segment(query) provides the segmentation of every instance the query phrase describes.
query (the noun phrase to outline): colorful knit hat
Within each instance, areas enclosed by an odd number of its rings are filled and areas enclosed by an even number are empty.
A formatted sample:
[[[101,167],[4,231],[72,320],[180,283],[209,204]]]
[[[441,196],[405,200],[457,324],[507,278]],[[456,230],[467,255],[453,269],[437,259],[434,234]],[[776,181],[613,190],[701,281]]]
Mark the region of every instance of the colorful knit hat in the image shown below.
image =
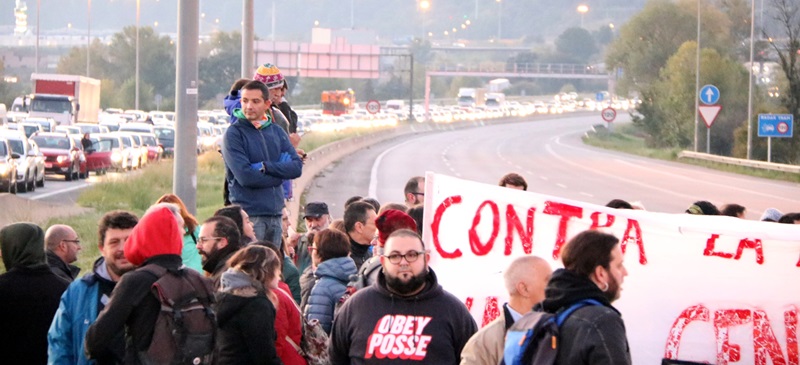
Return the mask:
[[[282,88],[283,84],[284,78],[279,69],[274,65],[267,62],[265,65],[259,66],[253,78],[255,80],[263,82],[270,89]]]

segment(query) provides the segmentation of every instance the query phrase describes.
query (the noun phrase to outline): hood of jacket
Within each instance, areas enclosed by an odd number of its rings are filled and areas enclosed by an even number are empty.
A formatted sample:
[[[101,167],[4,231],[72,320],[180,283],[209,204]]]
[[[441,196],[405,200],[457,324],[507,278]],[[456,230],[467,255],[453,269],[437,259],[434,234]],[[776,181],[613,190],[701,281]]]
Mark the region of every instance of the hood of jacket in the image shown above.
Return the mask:
[[[228,115],[233,115],[233,110],[241,107],[239,91],[238,90],[232,92],[225,96],[223,103],[224,108]]]
[[[432,269],[428,268],[424,289],[415,295],[406,297],[400,296],[390,291],[387,287],[385,274],[382,269],[378,273],[378,280],[374,285],[380,293],[394,299],[414,301],[429,299],[441,295],[443,292],[443,288],[438,282],[436,275]]]
[[[141,218],[124,244],[124,252],[126,259],[134,265],[138,267],[146,260],[154,256],[169,254],[181,256],[183,240],[181,231],[173,214],[168,208],[163,207],[149,213]]]
[[[32,267],[42,265],[46,265],[46,257],[44,239],[44,232],[40,227],[32,223],[14,223],[0,229],[0,251],[2,251],[2,259],[7,271],[17,267]]]
[[[229,269],[223,273],[220,278],[220,291],[225,292],[230,292],[236,289],[249,288],[257,288],[261,287],[250,276],[243,272],[233,269]]]
[[[569,306],[581,300],[588,299],[593,299],[614,310],[609,301],[595,283],[588,278],[565,269],[558,269],[553,274],[545,290],[545,299],[542,303],[542,307],[545,312],[554,313],[561,309]]]
[[[315,276],[319,278],[326,277],[330,277],[346,283],[350,281],[350,276],[357,274],[357,269],[355,263],[351,258],[346,256],[347,257],[340,257],[326,260],[320,264],[315,272]]]

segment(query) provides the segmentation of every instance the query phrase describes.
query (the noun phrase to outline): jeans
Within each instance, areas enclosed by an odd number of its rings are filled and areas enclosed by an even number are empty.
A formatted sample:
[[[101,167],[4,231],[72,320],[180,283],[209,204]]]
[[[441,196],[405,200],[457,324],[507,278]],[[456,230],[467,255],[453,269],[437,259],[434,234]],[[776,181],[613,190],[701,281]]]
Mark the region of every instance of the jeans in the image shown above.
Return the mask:
[[[250,216],[250,220],[253,224],[257,241],[267,241],[275,247],[280,248],[282,240],[282,218],[281,214],[276,216]]]

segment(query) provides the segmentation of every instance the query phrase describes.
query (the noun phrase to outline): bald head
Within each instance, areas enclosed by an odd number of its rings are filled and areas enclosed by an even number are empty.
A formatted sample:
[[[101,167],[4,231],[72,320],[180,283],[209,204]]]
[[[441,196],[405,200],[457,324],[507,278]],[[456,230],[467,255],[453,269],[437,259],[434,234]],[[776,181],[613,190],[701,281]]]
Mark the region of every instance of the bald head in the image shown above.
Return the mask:
[[[523,307],[529,308],[519,313],[525,313],[535,304],[541,302],[544,298],[544,294],[545,288],[551,276],[552,270],[548,262],[539,257],[530,255],[516,258],[504,272],[504,279],[506,288],[513,301],[515,299],[524,301]]]
[[[48,250],[55,251],[56,249],[63,240],[74,240],[77,236],[77,235],[72,227],[65,225],[58,224],[49,227],[45,234],[45,243]]]

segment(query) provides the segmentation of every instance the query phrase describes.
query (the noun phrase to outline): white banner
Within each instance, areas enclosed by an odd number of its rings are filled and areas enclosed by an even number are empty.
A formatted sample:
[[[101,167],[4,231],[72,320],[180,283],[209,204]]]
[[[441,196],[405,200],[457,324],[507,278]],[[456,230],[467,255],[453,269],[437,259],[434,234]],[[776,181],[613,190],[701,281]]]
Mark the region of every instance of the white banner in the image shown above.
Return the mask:
[[[533,254],[548,260],[554,268],[563,267],[559,259],[560,250],[571,237],[586,229],[599,228],[620,238],[628,272],[620,299],[613,304],[623,315],[634,364],[660,364],[663,358],[722,364],[799,364],[797,328],[800,295],[800,226],[743,220],[731,217],[657,213],[631,210],[620,210],[539,194],[468,181],[429,172],[426,177],[424,231],[424,240],[432,255],[431,264],[444,288],[465,302],[480,327],[500,314],[499,307],[508,300],[501,273],[516,256]]]

